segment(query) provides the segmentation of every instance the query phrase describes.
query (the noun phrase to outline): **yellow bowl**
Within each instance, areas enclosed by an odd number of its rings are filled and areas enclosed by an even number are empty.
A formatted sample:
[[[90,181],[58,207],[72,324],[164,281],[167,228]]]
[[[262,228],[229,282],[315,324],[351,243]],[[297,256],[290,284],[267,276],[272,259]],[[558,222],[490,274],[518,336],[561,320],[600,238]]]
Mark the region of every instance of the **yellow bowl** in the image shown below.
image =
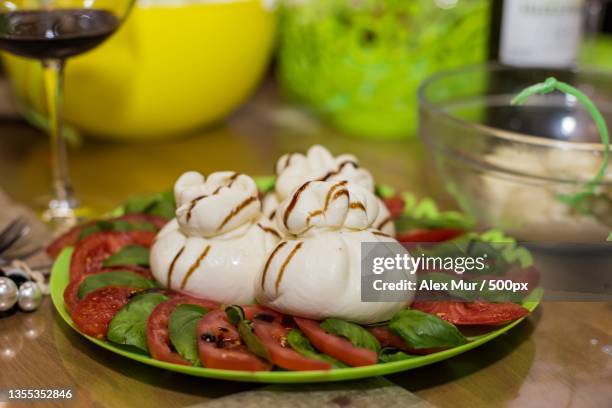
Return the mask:
[[[241,103],[257,85],[265,69],[274,44],[276,17],[272,11],[266,8],[264,0],[238,0],[234,1],[178,2],[171,5],[138,5],[118,33],[103,45],[86,55],[69,60],[66,72],[64,121],[87,135],[116,139],[136,139],[168,138],[186,133],[222,119]],[[32,113],[42,113],[46,111],[44,100],[40,63],[5,54],[4,61],[21,106]]]

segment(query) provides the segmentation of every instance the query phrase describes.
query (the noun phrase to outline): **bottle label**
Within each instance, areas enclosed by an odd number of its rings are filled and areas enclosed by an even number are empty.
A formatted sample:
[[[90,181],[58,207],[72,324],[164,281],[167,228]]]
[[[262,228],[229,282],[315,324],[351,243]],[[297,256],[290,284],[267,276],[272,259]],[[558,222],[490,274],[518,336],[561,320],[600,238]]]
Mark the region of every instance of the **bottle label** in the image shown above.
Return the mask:
[[[582,32],[582,21],[584,5],[584,0],[505,0],[503,8],[503,15],[501,31],[500,60],[503,64],[528,67],[566,67],[574,64],[577,54]]]

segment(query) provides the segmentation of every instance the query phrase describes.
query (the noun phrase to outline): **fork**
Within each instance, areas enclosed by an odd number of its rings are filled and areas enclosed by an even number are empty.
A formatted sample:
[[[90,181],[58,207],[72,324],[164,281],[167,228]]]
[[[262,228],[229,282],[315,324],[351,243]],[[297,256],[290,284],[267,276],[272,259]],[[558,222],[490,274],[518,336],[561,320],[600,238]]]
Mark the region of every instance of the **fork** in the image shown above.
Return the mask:
[[[18,217],[8,224],[0,233],[0,265],[8,263],[13,259],[24,259],[34,254],[40,250],[40,246],[34,249],[18,255],[12,256],[11,259],[3,259],[7,252],[21,239],[30,233],[31,228],[22,217]]]

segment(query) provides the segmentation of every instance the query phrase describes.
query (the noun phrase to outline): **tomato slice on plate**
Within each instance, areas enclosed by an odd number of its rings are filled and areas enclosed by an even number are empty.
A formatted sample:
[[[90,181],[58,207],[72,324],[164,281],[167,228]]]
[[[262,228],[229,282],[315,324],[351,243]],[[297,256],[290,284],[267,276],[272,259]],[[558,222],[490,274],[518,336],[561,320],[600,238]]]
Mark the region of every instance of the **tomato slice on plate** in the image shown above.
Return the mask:
[[[88,275],[83,275],[71,281],[66,287],[64,291],[64,304],[69,314],[71,314],[74,309],[79,302],[78,293],[79,288]],[[152,273],[149,269],[135,265],[127,265],[125,266],[113,266],[104,268],[92,274],[95,274],[107,272],[124,270],[136,273],[148,279],[153,279]]]
[[[378,359],[377,353],[375,351],[363,348],[355,347],[349,340],[329,333],[320,327],[320,322],[308,319],[294,317],[294,320],[301,330],[318,350],[348,365],[356,367],[376,364]]]
[[[133,294],[139,292],[141,289],[127,287],[109,286],[97,290],[90,293],[79,302],[74,309],[72,315],[72,319],[79,330],[84,334],[101,339],[105,338],[108,331],[109,324],[118,311],[127,304]]]
[[[283,326],[278,320],[270,322],[256,317],[253,321],[253,327],[254,333],[261,341],[267,350],[273,364],[282,368],[295,371],[316,370],[328,370],[332,368],[331,364],[325,361],[308,358],[293,350],[287,343],[287,336],[292,327]]]
[[[385,205],[389,211],[392,218],[396,219],[400,217],[405,207],[405,201],[399,196],[394,196],[392,197],[384,198],[383,201]]]
[[[385,326],[378,326],[374,327],[367,328],[368,331],[374,335],[381,345],[383,347],[391,347],[396,348],[403,351],[411,351],[401,337],[396,334],[392,332]]]
[[[459,229],[452,229],[449,228],[445,229],[435,229],[431,230],[423,229],[417,229],[407,232],[397,234],[396,238],[399,242],[410,243],[444,242],[458,237],[464,234],[466,231]]]
[[[47,246],[46,251],[52,258],[56,258],[63,249],[69,246],[74,246],[77,242],[79,237],[84,229],[95,224],[98,221],[92,221],[74,227],[65,233],[56,238],[52,243]],[[168,222],[165,218],[153,215],[136,213],[128,214],[119,217],[108,219],[108,221],[124,221],[132,223],[149,223],[159,230]]]
[[[70,315],[71,315],[79,301],[78,296],[78,290],[83,281],[87,277],[84,275],[79,278],[71,281],[66,287],[63,294],[65,307]]]
[[[147,326],[147,338],[148,348],[153,358],[171,363],[185,365],[193,365],[183,358],[176,352],[172,346],[169,335],[168,325],[170,317],[175,308],[182,304],[192,304],[201,306],[209,310],[216,310],[219,306],[217,303],[184,295],[177,295],[177,296],[159,304],[154,309],[148,319]]]
[[[269,371],[272,365],[261,359],[254,354],[250,352],[242,342],[236,327],[231,324],[228,320],[224,310],[215,310],[206,314],[198,323],[197,330],[199,355],[203,366],[209,368],[252,371]]]
[[[433,353],[444,350],[444,348],[416,349],[409,347],[400,336],[394,333],[386,326],[377,326],[368,328],[368,331],[374,335],[381,345],[383,347],[392,347],[410,354],[424,355]]]
[[[53,258],[56,258],[61,252],[65,248],[69,246],[73,246],[77,241],[83,229],[93,224],[93,221],[85,224],[76,226],[56,238],[47,246],[46,250],[47,254]]]
[[[82,275],[86,275],[100,270],[105,259],[122,248],[129,245],[138,245],[150,247],[155,239],[156,233],[151,231],[131,231],[129,232],[104,232],[91,234],[77,243],[71,259],[70,268],[70,279],[74,280]]]
[[[493,303],[482,301],[469,302],[451,301],[417,301],[412,303],[411,308],[436,315],[440,318],[456,325],[501,325],[523,317],[529,314],[528,310],[521,306],[511,302]]]

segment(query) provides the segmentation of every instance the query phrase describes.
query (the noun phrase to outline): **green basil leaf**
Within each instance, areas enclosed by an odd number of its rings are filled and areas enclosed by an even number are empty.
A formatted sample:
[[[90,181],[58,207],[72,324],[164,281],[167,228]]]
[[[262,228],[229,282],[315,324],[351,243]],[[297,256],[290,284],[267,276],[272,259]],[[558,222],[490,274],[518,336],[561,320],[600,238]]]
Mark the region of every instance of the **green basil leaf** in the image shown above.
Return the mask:
[[[97,225],[91,225],[82,229],[79,235],[78,240],[79,241],[90,235],[101,231]]]
[[[328,318],[321,323],[319,327],[332,334],[346,338],[356,347],[364,348],[372,350],[378,353],[381,348],[380,344],[376,338],[367,330],[357,324],[334,318]]]
[[[379,361],[383,363],[401,361],[409,359],[415,358],[416,356],[408,354],[402,351],[392,347],[385,347],[380,351],[379,356]]]
[[[225,312],[229,321],[234,325],[236,325],[243,320],[245,320],[245,313],[242,307],[238,305],[231,305],[225,308]]]
[[[175,217],[176,207],[173,191],[169,191],[162,193],[158,194],[157,198],[153,205],[148,209],[147,213],[153,215],[159,216],[167,219],[171,219]]]
[[[269,354],[268,350],[260,339],[255,335],[253,331],[252,322],[248,320],[243,320],[238,323],[237,328],[240,336],[246,345],[249,350],[256,355],[265,359],[271,362],[271,358]]]
[[[119,251],[113,254],[104,261],[103,266],[106,267],[120,265],[134,265],[149,266],[150,262],[149,260],[150,250],[142,246],[136,245],[131,245],[123,248]]]
[[[441,319],[434,315],[415,310],[406,309],[396,313],[390,321],[389,328],[403,339],[409,347],[416,349],[446,347],[455,347],[469,342],[454,325]]]
[[[419,228],[430,229],[452,228],[457,229],[469,230],[473,228],[475,224],[474,220],[466,214],[454,211],[441,211],[436,204],[431,198],[425,198],[418,200],[414,194],[406,192],[400,194],[405,203],[404,209],[401,215],[395,222],[396,229],[401,232]]]
[[[377,184],[375,187],[375,193],[378,197],[385,198],[389,198],[393,197],[397,194],[396,193],[394,188],[388,185],[384,184]]]
[[[170,341],[178,353],[180,355],[194,365],[200,365],[199,354],[197,344],[197,325],[200,319],[208,312],[206,308],[198,305],[188,304],[182,304],[177,306],[170,316],[168,326]]]
[[[156,196],[154,193],[153,195],[143,196],[137,196],[131,197],[123,204],[124,213],[145,213],[149,210],[155,205],[156,200]]]
[[[136,273],[128,271],[111,271],[87,276],[79,286],[77,296],[80,299],[97,289],[108,286],[124,286],[147,289],[157,287],[157,283],[142,276]]]
[[[168,299],[167,296],[160,293],[147,293],[135,296],[132,300],[117,313],[110,323],[107,338],[111,341],[115,343],[134,346],[148,353],[147,338],[147,321],[149,316],[155,307],[160,303]]]
[[[348,366],[328,355],[317,352],[308,339],[299,329],[292,329],[287,336],[287,341],[291,348],[300,354],[308,358],[326,361],[330,363],[335,368],[343,368]]]
[[[257,186],[258,190],[262,193],[266,193],[273,190],[275,186],[276,177],[274,176],[259,176],[254,178],[254,180]]]
[[[497,274],[502,274],[512,267],[516,267],[525,268],[533,264],[533,258],[530,252],[524,247],[519,245],[516,240],[507,236],[501,230],[489,230],[483,233],[468,232],[461,236],[449,241],[432,246],[426,246],[425,248],[417,247],[414,252],[421,252],[428,257],[453,258],[468,256],[472,258],[483,257],[487,257],[487,267],[480,272],[472,270],[471,274],[481,273],[486,275]]]
[[[123,204],[122,209],[124,214],[133,213],[142,213],[160,216],[167,219],[171,219],[175,217],[176,204],[172,189],[167,191],[146,196],[142,196],[132,197]]]

